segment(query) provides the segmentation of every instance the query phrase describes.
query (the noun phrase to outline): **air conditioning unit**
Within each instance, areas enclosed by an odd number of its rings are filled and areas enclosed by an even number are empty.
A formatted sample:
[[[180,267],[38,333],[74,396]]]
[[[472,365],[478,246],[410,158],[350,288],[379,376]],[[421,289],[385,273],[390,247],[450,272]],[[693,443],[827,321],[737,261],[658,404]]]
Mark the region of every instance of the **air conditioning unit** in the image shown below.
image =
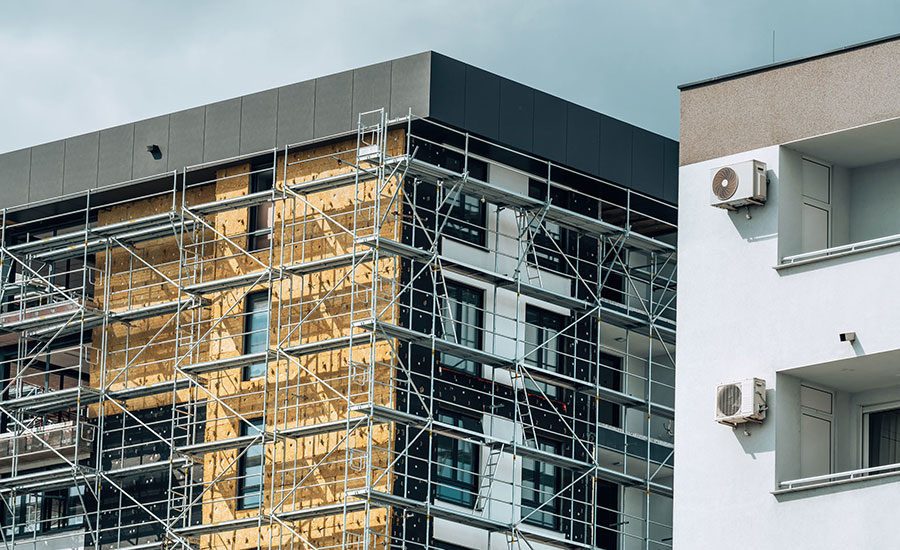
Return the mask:
[[[711,175],[711,205],[716,207],[733,210],[741,206],[762,205],[766,202],[767,187],[766,164],[760,161],[752,160],[712,170]]]
[[[766,385],[764,380],[757,378],[750,378],[738,382],[722,384],[718,386],[716,393],[716,411],[715,420],[720,423],[732,426],[747,422],[760,422],[765,418],[766,406]]]

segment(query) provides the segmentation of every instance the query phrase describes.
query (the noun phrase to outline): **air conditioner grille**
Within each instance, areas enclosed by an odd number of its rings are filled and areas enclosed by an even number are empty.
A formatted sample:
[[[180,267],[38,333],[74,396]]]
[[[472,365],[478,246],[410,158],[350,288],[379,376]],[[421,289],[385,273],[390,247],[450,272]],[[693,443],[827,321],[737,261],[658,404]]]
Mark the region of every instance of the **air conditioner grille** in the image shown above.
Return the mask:
[[[738,413],[741,409],[741,403],[742,393],[739,384],[731,384],[721,388],[718,395],[717,404],[720,414],[724,416],[732,416]]]
[[[729,199],[736,193],[738,186],[738,177],[736,172],[730,167],[723,167],[716,172],[713,178],[712,185],[712,192],[718,199],[724,201]]]

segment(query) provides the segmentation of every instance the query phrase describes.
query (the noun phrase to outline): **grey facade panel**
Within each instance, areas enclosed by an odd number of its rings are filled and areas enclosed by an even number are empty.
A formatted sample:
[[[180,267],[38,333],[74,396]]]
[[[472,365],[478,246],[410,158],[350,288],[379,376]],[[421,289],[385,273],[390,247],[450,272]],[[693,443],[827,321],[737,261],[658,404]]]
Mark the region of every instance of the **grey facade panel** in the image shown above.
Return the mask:
[[[98,186],[99,132],[92,133],[70,138],[65,141],[65,154],[63,190],[64,194],[79,192],[94,188]]]
[[[28,202],[28,195],[30,175],[32,148],[10,152],[0,155],[0,207],[10,207],[20,205]]]
[[[32,149],[29,192],[29,201],[38,201],[59,196],[63,190],[63,178],[65,147],[65,142],[61,140],[37,146]]]
[[[278,89],[278,105],[276,142],[279,147],[289,144],[297,143],[313,139],[314,133],[315,92],[316,86],[315,80],[311,80],[282,87]]]
[[[167,170],[180,170],[187,166],[203,163],[205,111],[204,106],[191,109],[177,112],[170,115],[169,128],[169,140]]]
[[[205,115],[204,144],[204,153],[203,158],[204,162],[227,158],[239,155],[240,148],[241,98],[236,98],[207,105]]]
[[[429,110],[431,117],[448,124],[464,128],[465,122],[466,106],[465,102],[466,92],[466,64],[439,54],[433,53],[431,61],[431,84]]]
[[[562,163],[566,163],[567,108],[564,100],[539,91],[534,91],[534,115],[533,152],[550,160]]]
[[[391,82],[391,62],[386,62],[357,69],[353,71],[353,90],[351,112],[351,126],[356,127],[359,113],[383,108],[388,112],[390,108]]]
[[[566,163],[572,167],[593,174],[597,174],[599,167],[600,133],[600,114],[596,112],[572,103],[567,102]]]
[[[465,129],[493,140],[499,140],[500,99],[500,77],[489,72],[467,65],[466,70],[465,121]]]
[[[678,202],[678,171],[679,143],[673,140],[666,139],[664,143],[664,162],[663,189],[662,198],[674,204]]]
[[[353,71],[347,71],[316,79],[315,120],[314,137],[318,138],[348,131],[357,127],[354,119],[351,124],[351,116],[353,85]]]
[[[658,197],[662,196],[664,175],[664,137],[639,128],[633,128],[633,147],[632,188],[637,191],[647,193]]]
[[[394,60],[391,63],[391,97],[390,112],[392,117],[406,116],[411,111],[414,116],[427,116],[429,112],[429,94],[431,78],[431,53],[427,52]]]
[[[601,115],[600,136],[600,160],[598,176],[609,181],[625,186],[631,186],[632,174],[633,139],[632,134],[633,126],[605,115]]]
[[[134,124],[128,124],[100,131],[98,182],[99,187],[132,180]]]
[[[500,79],[500,106],[499,129],[499,140],[512,146],[525,151],[531,151],[533,146],[534,116],[534,89],[504,78]]]
[[[165,173],[167,169],[169,130],[169,114],[141,121],[135,123],[133,151],[134,156],[133,165],[133,179]],[[152,145],[157,145],[161,151],[162,155],[160,159],[156,159],[146,148]]]
[[[247,154],[275,147],[276,140],[278,89],[273,89],[249,95],[242,97],[241,118],[241,130],[240,153]]]

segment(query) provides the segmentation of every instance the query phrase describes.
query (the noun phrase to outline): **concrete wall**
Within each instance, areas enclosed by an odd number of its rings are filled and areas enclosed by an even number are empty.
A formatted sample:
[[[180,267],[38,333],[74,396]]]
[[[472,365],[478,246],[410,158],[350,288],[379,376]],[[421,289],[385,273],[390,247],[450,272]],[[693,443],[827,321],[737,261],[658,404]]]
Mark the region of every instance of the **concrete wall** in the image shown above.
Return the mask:
[[[852,221],[850,228],[850,242],[857,242],[890,235],[900,234],[900,219],[896,214],[900,209],[900,159],[874,165],[857,168],[851,171],[852,193],[850,200],[850,217]]]
[[[678,471],[675,481],[674,542],[676,550],[715,549],[731,546],[746,548],[877,548],[893,538],[892,510],[900,504],[895,478],[801,492],[779,498],[773,495],[779,475],[790,476],[789,470],[778,472],[775,455],[790,449],[798,429],[789,409],[781,410],[780,391],[791,392],[790,383],[782,387],[776,373],[796,367],[861,356],[900,348],[893,312],[900,308],[900,295],[891,292],[900,261],[897,249],[869,252],[776,271],[775,267],[785,245],[781,234],[795,228],[796,191],[789,182],[797,176],[789,151],[773,146],[687,165],[680,168],[679,221],[679,322],[676,385],[678,444],[675,451]],[[742,212],[730,212],[710,207],[708,187],[711,168],[752,159],[766,161],[771,181],[768,204],[751,209],[751,220]],[[769,409],[765,423],[735,430],[713,422],[716,385],[749,377],[760,377],[767,381]],[[839,332],[855,330],[859,338],[855,347],[838,341]]]
[[[687,165],[714,158],[854,127],[900,116],[900,74],[896,69],[896,61],[900,55],[900,39],[895,38],[881,44],[842,52],[812,60],[722,81],[683,88],[681,96],[681,136],[680,165]]]

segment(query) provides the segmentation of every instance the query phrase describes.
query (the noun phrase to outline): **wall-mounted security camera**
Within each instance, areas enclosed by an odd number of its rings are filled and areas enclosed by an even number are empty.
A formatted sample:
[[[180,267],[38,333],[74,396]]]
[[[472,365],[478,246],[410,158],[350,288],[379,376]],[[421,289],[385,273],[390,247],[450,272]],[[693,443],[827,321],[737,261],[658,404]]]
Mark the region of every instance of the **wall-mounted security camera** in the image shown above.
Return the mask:
[[[162,152],[159,146],[155,144],[147,145],[147,150],[155,160],[160,160],[162,157]]]
[[[856,341],[856,332],[844,332],[839,334],[839,338],[841,342],[848,342],[852,343]]]

